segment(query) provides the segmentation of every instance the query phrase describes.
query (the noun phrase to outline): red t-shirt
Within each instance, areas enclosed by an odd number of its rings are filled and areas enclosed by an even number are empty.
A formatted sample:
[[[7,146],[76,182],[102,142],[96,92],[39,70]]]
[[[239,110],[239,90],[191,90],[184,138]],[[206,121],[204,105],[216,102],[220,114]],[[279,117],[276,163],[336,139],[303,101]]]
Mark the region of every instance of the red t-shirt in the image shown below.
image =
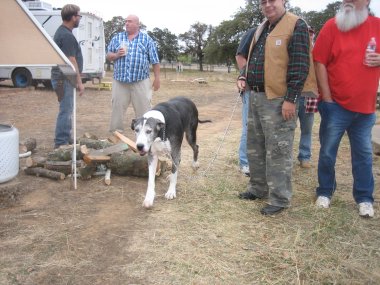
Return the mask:
[[[326,66],[328,74],[329,86],[331,91],[332,99],[344,108],[351,111],[367,114],[376,112],[376,98],[380,75],[380,67],[369,67],[363,64],[366,48],[371,37],[375,37],[377,44],[376,52],[380,54],[380,18],[369,16],[367,20],[359,26],[347,32],[342,32],[338,30],[335,20],[335,18],[328,20],[321,30],[319,34],[313,50],[313,55],[314,61],[322,63]]]

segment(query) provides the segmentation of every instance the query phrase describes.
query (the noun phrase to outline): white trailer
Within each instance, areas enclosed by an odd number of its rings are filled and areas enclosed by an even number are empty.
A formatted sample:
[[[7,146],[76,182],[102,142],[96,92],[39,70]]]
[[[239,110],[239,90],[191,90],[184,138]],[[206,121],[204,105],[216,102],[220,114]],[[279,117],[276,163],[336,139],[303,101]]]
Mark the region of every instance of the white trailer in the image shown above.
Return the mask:
[[[94,84],[94,79],[101,81],[105,74],[104,66],[105,60],[105,48],[103,20],[99,17],[91,13],[85,12],[81,12],[82,18],[79,27],[74,29],[73,33],[80,45],[83,57],[83,69],[81,76],[83,82],[92,81]],[[25,66],[16,65],[0,66],[0,80],[11,79],[15,87],[26,87],[32,85],[37,86],[40,82],[45,86],[51,86],[50,80],[51,74],[51,66],[34,64]],[[29,1],[24,3],[37,20],[53,39],[56,30],[62,24],[61,13],[61,9],[53,9],[50,4],[39,1]]]

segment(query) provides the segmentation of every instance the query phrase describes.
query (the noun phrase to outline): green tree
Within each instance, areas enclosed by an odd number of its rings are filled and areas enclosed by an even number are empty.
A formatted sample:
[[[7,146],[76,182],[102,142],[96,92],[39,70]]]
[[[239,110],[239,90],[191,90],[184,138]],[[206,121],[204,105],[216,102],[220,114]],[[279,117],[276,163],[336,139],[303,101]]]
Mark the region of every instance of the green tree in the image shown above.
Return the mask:
[[[303,18],[307,21],[309,25],[313,27],[316,32],[317,35],[327,20],[334,17],[341,6],[342,1],[337,1],[327,5],[326,9],[322,10],[321,12],[311,11],[303,13]]]
[[[160,61],[163,59],[167,60],[169,62],[176,61],[179,53],[179,48],[178,37],[174,34],[172,33],[166,28],[162,30],[158,28],[154,28],[152,32],[148,31],[147,33],[155,40],[157,44]]]
[[[251,28],[256,27],[263,21],[264,17],[262,13],[261,14],[260,0],[247,0],[244,8],[240,8],[236,14],[234,15],[232,20],[224,21],[218,26],[212,30],[207,48],[205,50],[205,57],[208,62],[213,63],[226,63],[235,58],[235,54],[242,36],[245,32]]]
[[[203,72],[204,50],[207,45],[209,34],[212,27],[202,23],[198,22],[190,26],[191,27],[189,31],[179,35],[179,39],[183,41],[185,45],[184,52],[192,55],[196,57],[198,61],[199,65],[199,70]]]
[[[123,17],[119,16],[115,16],[110,20],[104,23],[104,31],[105,43],[106,47],[107,47],[115,33],[121,32],[124,30],[125,24],[125,20]],[[111,62],[107,59],[106,58],[107,70],[108,71],[110,71]]]
[[[115,33],[121,32],[124,30],[125,24],[125,20],[123,17],[119,16],[115,16],[110,20],[104,23],[104,29],[105,43],[107,47],[109,43]]]

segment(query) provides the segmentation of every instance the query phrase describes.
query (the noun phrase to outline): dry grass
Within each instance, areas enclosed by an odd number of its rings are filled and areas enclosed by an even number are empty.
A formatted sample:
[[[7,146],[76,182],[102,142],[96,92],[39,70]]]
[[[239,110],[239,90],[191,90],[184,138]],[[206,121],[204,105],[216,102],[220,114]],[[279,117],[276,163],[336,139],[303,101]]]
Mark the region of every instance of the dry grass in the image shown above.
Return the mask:
[[[349,147],[346,137],[342,142],[337,163],[338,188],[329,210],[314,209],[314,191],[317,184],[316,169],[318,154],[318,115],[314,127],[313,167],[307,171],[294,165],[292,207],[274,218],[264,217],[258,212],[265,202],[239,200],[236,194],[245,190],[248,180],[238,172],[237,150],[240,133],[240,106],[233,82],[235,74],[206,73],[202,74],[187,73],[179,76],[168,71],[163,81],[161,90],[154,95],[157,102],[182,94],[194,99],[199,108],[201,118],[213,118],[213,124],[199,126],[200,160],[202,167],[198,173],[192,173],[190,166],[191,158],[190,148],[184,143],[178,186],[177,200],[165,201],[163,196],[168,185],[162,177],[157,182],[158,197],[152,210],[143,210],[141,206],[147,180],[128,177],[114,177],[111,187],[106,187],[97,179],[79,182],[79,191],[66,191],[70,182],[48,182],[42,178],[32,178],[21,176],[21,180],[37,181],[36,185],[30,185],[30,193],[18,204],[0,211],[0,284],[233,284],[380,284],[380,234],[379,203],[375,202],[376,218],[368,220],[359,218],[351,194],[352,184]],[[106,128],[107,122],[94,121],[82,108],[78,117],[87,128],[94,122],[92,133]],[[378,191],[380,172],[380,158],[375,156],[374,171]],[[189,80],[204,76],[209,84],[195,84],[188,81],[176,82],[171,79]],[[98,102],[108,102],[103,93],[94,93],[92,98]],[[93,116],[104,116],[98,109]],[[2,103],[8,98],[0,92]],[[296,140],[300,137],[297,129]]]

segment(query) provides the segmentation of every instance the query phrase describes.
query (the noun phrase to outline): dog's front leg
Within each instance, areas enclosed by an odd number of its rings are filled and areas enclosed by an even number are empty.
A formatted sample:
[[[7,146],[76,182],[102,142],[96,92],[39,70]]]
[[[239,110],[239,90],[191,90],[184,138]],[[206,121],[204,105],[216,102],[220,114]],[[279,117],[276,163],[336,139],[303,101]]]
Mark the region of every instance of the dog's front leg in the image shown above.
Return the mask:
[[[177,182],[178,170],[180,162],[180,155],[181,157],[180,149],[176,150],[178,151],[175,150],[171,152],[173,163],[171,176],[170,174],[170,183],[169,188],[165,195],[165,198],[168,199],[172,199],[176,198],[176,186]]]
[[[154,155],[148,155],[148,168],[149,172],[148,185],[146,195],[144,200],[143,205],[145,208],[149,208],[153,206],[154,199],[155,195],[155,175],[157,167],[158,160],[158,156]]]
[[[173,173],[171,173],[170,178],[170,183],[169,188],[165,195],[165,198],[170,200],[176,198],[176,190],[177,178],[178,172],[177,170]]]

